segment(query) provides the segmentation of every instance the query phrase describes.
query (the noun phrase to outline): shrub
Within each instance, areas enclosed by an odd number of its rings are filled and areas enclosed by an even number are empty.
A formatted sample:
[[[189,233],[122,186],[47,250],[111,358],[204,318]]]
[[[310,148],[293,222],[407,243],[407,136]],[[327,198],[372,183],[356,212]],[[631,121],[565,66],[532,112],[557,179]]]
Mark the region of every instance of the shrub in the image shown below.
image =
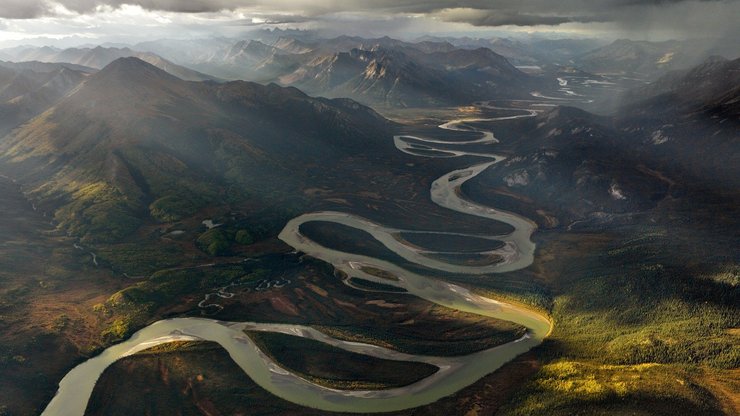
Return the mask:
[[[230,246],[228,235],[222,229],[214,228],[205,232],[199,236],[196,242],[199,248],[211,256],[219,256],[227,254]]]
[[[247,245],[253,244],[254,242],[254,237],[247,230],[243,229],[241,229],[236,233],[235,240],[238,244]]]
[[[171,222],[176,221],[193,214],[196,212],[196,204],[189,198],[178,195],[168,195],[156,200],[150,204],[149,208],[151,216],[158,221],[163,222]]]

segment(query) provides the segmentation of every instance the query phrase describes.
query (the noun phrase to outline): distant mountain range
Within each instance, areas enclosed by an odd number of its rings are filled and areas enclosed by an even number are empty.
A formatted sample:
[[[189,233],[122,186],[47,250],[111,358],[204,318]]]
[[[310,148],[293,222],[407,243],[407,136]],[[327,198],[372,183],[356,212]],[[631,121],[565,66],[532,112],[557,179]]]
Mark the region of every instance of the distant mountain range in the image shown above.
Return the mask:
[[[388,38],[367,39],[346,36],[312,44],[287,38],[280,38],[272,46],[255,40],[239,42],[221,53],[193,66],[222,76],[259,79],[266,82],[275,81],[287,86],[295,86],[313,94],[335,97],[346,96],[370,105],[397,106],[402,107],[459,104],[497,96],[503,97],[524,96],[534,81],[511,65],[506,59],[488,49],[458,49],[447,43],[424,42],[413,44]]]
[[[3,50],[4,55],[10,59],[17,62],[33,61],[57,63],[68,63],[96,69],[101,69],[118,58],[127,57],[136,57],[162,69],[182,79],[193,81],[217,80],[217,78],[187,68],[169,61],[153,53],[136,51],[128,48],[103,47],[59,49],[48,47],[20,47]]]
[[[137,57],[184,80],[197,81],[227,79],[248,79],[265,83],[276,82],[286,86],[295,86],[315,95],[334,97],[350,97],[366,104],[397,107],[464,104],[481,99],[525,96],[536,81],[519,71],[501,56],[486,48],[460,49],[447,42],[426,42],[410,43],[386,37],[374,39],[346,36],[316,41],[306,41],[288,37],[278,37],[269,44],[256,40],[247,40],[228,43],[215,41],[201,45],[209,51],[183,51],[188,46],[177,41],[146,42],[135,46],[146,51],[127,48],[106,47],[58,49],[50,47],[21,47],[3,50],[4,55],[15,61],[63,62],[98,69],[120,57]],[[153,51],[181,60],[178,64],[162,57]]]
[[[605,45],[605,41],[594,39],[540,39],[522,40],[497,37],[492,38],[446,37],[424,36],[418,40],[430,42],[446,42],[457,48],[474,49],[483,47],[488,48],[504,57],[515,65],[536,65],[553,64],[566,65],[570,63],[573,58]]]
[[[710,56],[719,55],[734,58],[740,56],[740,45],[730,40],[726,41],[710,41],[706,40],[653,42],[622,39],[610,44],[573,58],[574,65],[588,72],[619,74],[654,79],[672,70],[686,69],[699,64]]]
[[[302,89],[310,94],[331,97],[348,97],[368,105],[388,107],[416,107],[465,104],[484,99],[499,98],[524,98],[532,91],[556,91],[558,83],[555,78],[563,75],[561,68],[568,68],[569,73],[593,74],[595,80],[602,74],[625,78],[655,79],[671,71],[690,68],[714,54],[735,57],[740,54],[740,47],[730,41],[679,41],[657,42],[618,40],[605,46],[601,41],[585,39],[544,39],[520,40],[497,38],[487,39],[426,37],[412,43],[388,37],[370,38],[347,36],[325,39],[299,31],[262,31],[260,38],[248,40],[213,39],[196,41],[158,40],[145,42],[129,47],[93,47],[61,49],[49,47],[17,47],[0,51],[0,56],[13,61],[61,62],[98,70],[117,58],[134,56],[185,80],[195,81],[233,79],[246,79],[263,83],[273,82]],[[527,68],[528,76],[516,68],[511,62]]]
[[[502,57],[487,49],[467,50],[427,53],[414,49],[405,50],[378,48],[371,50],[354,49],[348,52],[340,52],[312,59],[291,72],[278,78],[281,84],[295,86],[310,93],[337,97],[349,96],[367,103],[390,106],[413,107],[436,105],[463,104],[492,97],[520,97],[527,94],[526,88],[533,83],[529,77],[516,69]]]

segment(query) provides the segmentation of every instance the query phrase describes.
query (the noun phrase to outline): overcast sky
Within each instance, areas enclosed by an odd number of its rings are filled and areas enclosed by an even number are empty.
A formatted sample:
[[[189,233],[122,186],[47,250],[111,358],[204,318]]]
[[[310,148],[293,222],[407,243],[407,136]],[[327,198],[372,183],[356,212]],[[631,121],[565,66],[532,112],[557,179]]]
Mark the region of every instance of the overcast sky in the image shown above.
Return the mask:
[[[740,0],[459,0],[455,1],[435,0],[426,1],[412,0],[0,0],[0,43],[28,41],[37,38],[66,39],[67,43],[125,42],[129,43],[156,38],[198,38],[216,36],[241,36],[251,29],[266,27],[321,29],[331,34],[343,33],[370,36],[386,35],[403,38],[412,38],[426,34],[486,36],[536,32],[564,37],[589,36],[658,40],[673,38],[716,37],[740,37]]]

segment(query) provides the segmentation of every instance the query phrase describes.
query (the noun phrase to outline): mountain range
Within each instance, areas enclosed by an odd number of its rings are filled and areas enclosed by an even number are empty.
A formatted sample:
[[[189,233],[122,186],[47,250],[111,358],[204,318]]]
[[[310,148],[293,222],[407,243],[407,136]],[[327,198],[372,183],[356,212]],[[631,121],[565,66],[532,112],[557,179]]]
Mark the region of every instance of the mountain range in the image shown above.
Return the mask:
[[[689,68],[699,64],[708,58],[715,55],[726,56],[733,58],[740,55],[740,48],[737,43],[727,40],[704,40],[655,42],[620,39],[610,44],[582,54],[573,58],[573,64],[583,70],[596,73],[608,73],[639,77],[653,80],[670,71]]]
[[[97,46],[93,48],[75,48],[61,49],[50,47],[21,47],[3,50],[7,58],[18,62],[37,61],[42,62],[74,64],[96,69],[101,69],[118,58],[127,57],[136,57],[185,80],[198,81],[219,79],[212,76],[201,73],[171,62],[153,53],[136,51],[126,47],[121,48]]]
[[[646,86],[629,92],[619,110],[610,116],[598,116],[573,107],[559,106],[543,112],[534,118],[521,120],[513,130],[516,134],[503,147],[517,156],[494,166],[466,185],[466,193],[482,200],[493,198],[501,205],[501,188],[524,195],[558,219],[560,226],[583,223],[601,224],[620,221],[637,222],[636,216],[662,206],[689,204],[699,205],[740,200],[740,154],[736,151],[740,145],[738,107],[740,100],[740,59],[732,60],[713,58],[691,69],[673,72]],[[521,204],[508,208],[521,211]]]
[[[446,42],[430,42],[410,43],[390,38],[366,39],[358,37],[343,36],[318,42],[306,42],[293,38],[279,37],[271,45],[255,40],[246,40],[227,45],[221,44],[209,53],[182,55],[176,53],[172,54],[187,61],[186,66],[176,64],[152,52],[142,52],[127,48],[104,47],[59,49],[48,47],[35,48],[19,47],[3,51],[15,61],[63,62],[98,69],[121,57],[137,57],[186,81],[220,80],[205,73],[228,79],[249,79],[264,83],[275,82],[285,86],[295,86],[311,94],[333,97],[350,97],[366,104],[398,107],[462,104],[492,96],[509,97],[527,95],[534,80],[513,67],[506,59],[486,48],[460,49]],[[151,42],[137,46],[154,50],[168,49],[157,43]]]
[[[340,52],[315,58],[300,66],[295,70],[278,78],[281,84],[295,86],[310,93],[332,96],[349,96],[369,104],[389,106],[414,107],[438,105],[463,104],[493,96],[505,97],[524,96],[526,87],[533,84],[529,77],[515,68],[502,57],[487,49],[467,50],[427,53],[415,49],[405,50],[377,48],[372,50],[353,49],[348,52]]]
[[[0,136],[4,136],[11,130],[27,120],[45,111],[73,90],[88,77],[91,69],[75,65],[63,64],[48,64],[36,62],[16,63],[0,62]]]
[[[309,93],[335,97],[347,96],[369,105],[394,106],[403,107],[460,104],[496,96],[507,97],[528,95],[529,87],[538,82],[514,67],[506,59],[487,48],[465,49],[457,48],[450,43],[425,41],[412,43],[386,37],[374,39],[346,36],[316,41],[305,41],[288,37],[279,37],[270,44],[258,40],[240,41],[214,52],[203,59],[187,63],[191,67],[226,78],[254,79],[263,82],[276,82],[286,86],[295,86]]]
[[[126,236],[148,221],[173,221],[192,214],[203,207],[217,203],[228,193],[230,200],[241,200],[249,195],[274,193],[279,188],[285,195],[319,173],[309,173],[328,163],[340,164],[341,160],[362,150],[372,155],[372,149],[390,148],[390,123],[372,110],[350,100],[312,98],[296,89],[238,81],[222,83],[184,81],[137,58],[120,58],[89,78],[73,93],[5,138],[0,145],[4,167],[24,185],[39,207],[55,212],[61,227],[71,233],[91,239],[118,239]]]

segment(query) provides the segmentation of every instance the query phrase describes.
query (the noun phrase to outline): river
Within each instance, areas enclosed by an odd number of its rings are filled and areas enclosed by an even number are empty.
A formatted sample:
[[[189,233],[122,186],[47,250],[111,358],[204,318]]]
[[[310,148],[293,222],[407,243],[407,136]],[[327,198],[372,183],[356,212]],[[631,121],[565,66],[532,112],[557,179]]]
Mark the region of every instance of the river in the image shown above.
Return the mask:
[[[497,142],[493,132],[465,125],[472,122],[498,122],[536,115],[535,110],[521,110],[527,114],[485,119],[461,119],[442,124],[440,128],[455,131],[473,131],[482,135],[479,139],[464,141],[435,140],[413,136],[395,136],[394,141],[398,150],[420,157],[449,157],[472,156],[486,160],[466,168],[452,171],[433,182],[430,191],[431,201],[448,209],[509,224],[515,231],[504,235],[474,236],[503,242],[503,246],[484,253],[495,255],[497,261],[482,266],[458,265],[425,256],[419,248],[407,244],[397,237],[406,230],[393,229],[349,213],[325,211],[304,214],[288,222],[278,237],[298,251],[329,263],[348,276],[403,288],[410,294],[445,307],[512,322],[528,328],[526,334],[518,340],[468,355],[455,357],[434,357],[406,354],[373,345],[337,340],[306,326],[244,322],[228,322],[203,318],[178,318],[158,321],[137,332],[127,340],[106,349],[101,354],[78,365],[61,380],[57,393],[41,415],[48,416],[68,416],[83,415],[96,382],[105,369],[119,359],[160,344],[183,340],[204,340],[219,343],[243,371],[259,385],[276,396],[298,404],[327,411],[374,412],[396,411],[428,404],[466,387],[537,345],[549,334],[552,326],[547,316],[523,306],[489,299],[473,293],[464,287],[409,271],[387,261],[323,247],[300,233],[300,225],[312,221],[328,221],[366,231],[389,249],[408,261],[441,271],[464,274],[501,273],[528,267],[534,259],[535,245],[530,239],[537,226],[532,221],[519,215],[478,204],[463,197],[459,187],[504,157],[491,153],[469,152],[464,149],[467,145],[493,144]],[[280,332],[317,340],[345,350],[381,358],[429,363],[440,368],[435,374],[407,386],[382,390],[344,391],[317,385],[285,370],[260,351],[244,332],[246,330]],[[398,280],[388,280],[366,273],[364,265],[393,274]]]

